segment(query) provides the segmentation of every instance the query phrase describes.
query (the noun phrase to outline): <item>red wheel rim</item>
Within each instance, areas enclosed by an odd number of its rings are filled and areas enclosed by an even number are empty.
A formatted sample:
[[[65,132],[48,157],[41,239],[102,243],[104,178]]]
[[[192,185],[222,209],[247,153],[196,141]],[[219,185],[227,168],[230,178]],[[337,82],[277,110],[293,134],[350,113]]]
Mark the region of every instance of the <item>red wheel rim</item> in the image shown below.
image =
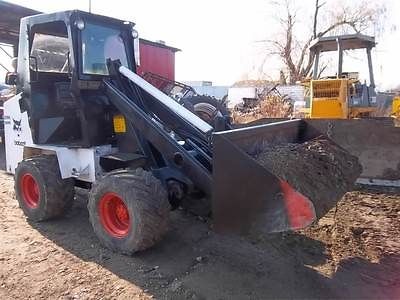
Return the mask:
[[[28,173],[24,173],[21,179],[21,183],[22,196],[25,203],[29,208],[37,208],[39,204],[40,196],[40,192],[39,187],[36,181],[32,175]]]
[[[121,197],[114,193],[109,192],[103,195],[99,203],[99,215],[101,223],[106,231],[113,237],[121,238],[126,237],[128,233],[130,228],[130,218],[128,209]]]

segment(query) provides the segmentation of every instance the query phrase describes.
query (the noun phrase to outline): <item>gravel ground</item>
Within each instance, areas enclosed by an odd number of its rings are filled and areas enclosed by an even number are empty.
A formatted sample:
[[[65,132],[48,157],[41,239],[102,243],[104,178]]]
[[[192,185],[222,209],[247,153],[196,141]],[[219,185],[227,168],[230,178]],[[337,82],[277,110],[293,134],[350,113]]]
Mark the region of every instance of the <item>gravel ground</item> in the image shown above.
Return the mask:
[[[172,213],[172,228],[164,240],[153,249],[131,257],[115,254],[101,246],[94,235],[89,223],[85,205],[86,197],[82,192],[78,194],[73,210],[64,218],[40,224],[28,224],[13,195],[13,177],[2,173],[0,177],[0,299],[150,299],[243,299],[292,298],[400,299],[400,194],[390,190],[359,190],[346,194],[337,207],[315,225],[301,232],[242,238],[217,235],[210,230],[208,222],[179,210]]]

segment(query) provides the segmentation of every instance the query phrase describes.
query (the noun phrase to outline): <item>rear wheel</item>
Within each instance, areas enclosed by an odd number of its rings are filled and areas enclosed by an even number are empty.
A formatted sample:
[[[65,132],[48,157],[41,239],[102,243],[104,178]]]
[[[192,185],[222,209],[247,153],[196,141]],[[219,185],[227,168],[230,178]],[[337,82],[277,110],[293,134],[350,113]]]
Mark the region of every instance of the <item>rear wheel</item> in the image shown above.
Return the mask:
[[[74,183],[72,179],[62,179],[59,169],[57,158],[53,156],[45,155],[27,159],[19,163],[15,173],[15,189],[16,197],[22,210],[28,218],[34,221],[42,221],[63,215],[70,209],[73,203],[74,195]]]
[[[151,173],[140,169],[134,170],[122,170],[112,172],[94,184],[90,193],[88,207],[89,215],[92,226],[101,243],[112,250],[126,254],[132,254],[138,251],[144,250],[152,246],[160,240],[168,228],[168,223],[170,207],[168,200],[167,194],[160,181],[155,178]]]

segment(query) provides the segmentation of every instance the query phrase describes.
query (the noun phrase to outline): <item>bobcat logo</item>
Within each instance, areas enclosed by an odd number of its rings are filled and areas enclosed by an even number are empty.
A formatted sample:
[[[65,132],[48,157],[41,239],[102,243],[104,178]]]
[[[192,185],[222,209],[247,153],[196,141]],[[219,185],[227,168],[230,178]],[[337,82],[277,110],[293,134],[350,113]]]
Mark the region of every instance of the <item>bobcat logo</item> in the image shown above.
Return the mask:
[[[21,120],[22,122],[21,118],[19,121],[14,119],[12,119],[13,121],[13,130],[16,131],[18,136],[20,135],[18,134],[22,131],[21,124]]]
[[[13,120],[13,130],[16,131],[21,132],[21,118],[19,121],[14,119]]]

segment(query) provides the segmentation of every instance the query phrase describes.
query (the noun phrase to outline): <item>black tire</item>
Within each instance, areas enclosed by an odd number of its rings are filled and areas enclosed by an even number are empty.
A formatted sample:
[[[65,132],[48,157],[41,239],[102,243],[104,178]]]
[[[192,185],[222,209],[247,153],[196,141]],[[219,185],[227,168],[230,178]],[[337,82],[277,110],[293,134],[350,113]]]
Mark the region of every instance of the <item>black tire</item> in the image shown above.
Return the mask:
[[[182,99],[183,106],[187,108],[193,112],[205,121],[211,125],[214,125],[214,120],[216,116],[229,117],[229,112],[224,102],[212,97],[204,95],[196,95],[186,98]]]
[[[56,156],[43,155],[23,160],[19,163],[16,169],[15,176],[15,192],[19,205],[29,220],[35,221],[42,221],[61,216],[65,214],[72,206],[74,198],[74,182],[72,178],[62,179],[60,174],[58,162]]]
[[[89,217],[95,233],[103,245],[114,251],[129,255],[146,249],[151,247],[159,241],[168,229],[170,206],[167,193],[160,181],[149,172],[139,168],[135,170],[119,170],[111,172],[101,179],[94,183],[90,192],[88,205]],[[120,206],[125,213],[120,216],[115,217],[119,208],[115,206]]]

